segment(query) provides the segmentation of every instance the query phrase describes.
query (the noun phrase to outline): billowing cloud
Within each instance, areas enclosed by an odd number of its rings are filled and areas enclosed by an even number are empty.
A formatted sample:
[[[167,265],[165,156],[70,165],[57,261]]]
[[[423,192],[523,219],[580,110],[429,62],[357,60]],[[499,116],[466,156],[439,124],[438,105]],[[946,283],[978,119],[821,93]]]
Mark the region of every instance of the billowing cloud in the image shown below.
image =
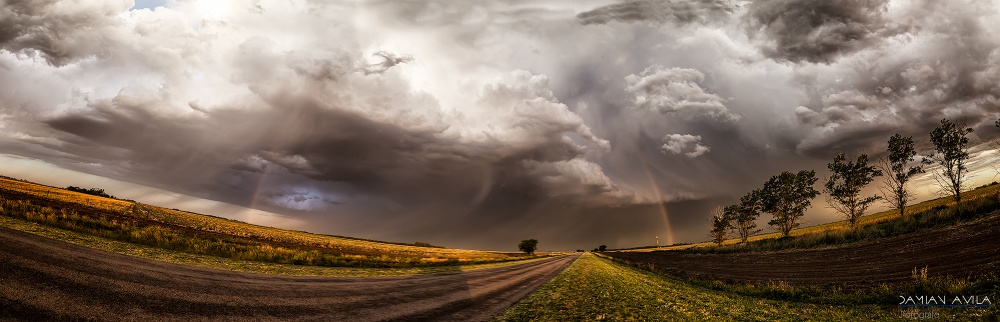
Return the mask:
[[[669,134],[662,139],[664,143],[660,148],[665,153],[669,152],[673,154],[683,154],[691,159],[702,155],[711,150],[710,148],[701,144],[701,136],[686,134]]]
[[[795,108],[796,118],[808,131],[797,144],[797,149],[809,155],[834,150],[870,150],[884,146],[884,137],[896,133],[922,138],[944,117],[972,125],[985,124],[997,117],[996,103],[1000,87],[992,80],[990,61],[1000,55],[998,39],[988,33],[991,23],[986,17],[996,17],[997,9],[974,1],[946,8],[930,2],[916,2],[904,10],[926,19],[919,30],[904,41],[896,38],[885,40],[896,49],[846,56],[827,66],[806,67],[799,70],[798,80],[805,84],[804,91],[807,95],[806,105]],[[994,137],[993,129],[976,135]],[[955,38],[955,34],[965,35]]]
[[[108,0],[76,2],[49,0],[4,0],[0,6],[0,49],[22,55],[42,58],[55,65],[61,66],[73,61],[91,56],[106,55],[105,49],[106,43],[116,38],[115,31],[124,25],[117,16],[131,6],[131,1],[123,0]]]
[[[795,114],[801,123],[817,126],[823,126],[834,125],[859,121],[870,121],[878,116],[877,113],[885,111],[885,105],[880,105],[878,100],[873,97],[869,97],[856,92],[845,91],[843,92],[835,93],[824,96],[821,101],[823,107],[821,111],[817,112],[803,106],[795,108]]]
[[[634,95],[633,103],[636,108],[652,110],[663,114],[679,112],[705,113],[726,122],[735,122],[740,119],[739,115],[730,113],[719,96],[705,91],[698,83],[704,81],[704,74],[697,70],[684,68],[668,68],[658,65],[647,67],[640,75],[631,74],[625,78],[626,84],[625,91]]]
[[[906,29],[884,18],[889,5],[890,0],[843,0],[823,1],[801,0],[761,0],[752,2],[749,6],[750,25],[747,32],[762,43],[764,52],[768,57],[796,62],[828,63],[839,56],[857,51],[881,42],[887,37]]]
[[[581,13],[577,16],[582,24],[603,24],[614,21],[629,22],[637,21],[664,22],[679,24],[714,22],[725,19],[735,10],[735,6],[727,0],[703,0],[689,1],[667,0],[662,1],[646,0],[627,0]]]

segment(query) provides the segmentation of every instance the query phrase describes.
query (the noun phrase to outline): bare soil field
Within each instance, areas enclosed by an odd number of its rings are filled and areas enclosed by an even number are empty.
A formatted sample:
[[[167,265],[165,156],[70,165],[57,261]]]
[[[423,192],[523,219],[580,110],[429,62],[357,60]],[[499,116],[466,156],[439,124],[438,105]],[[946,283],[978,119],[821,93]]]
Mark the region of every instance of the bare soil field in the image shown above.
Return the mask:
[[[398,277],[356,278],[300,277],[245,273],[202,268],[155,261],[96,250],[0,227],[0,310],[7,319],[40,320],[191,321],[208,320],[383,321],[414,320],[463,321],[488,320],[553,277],[579,256],[565,256],[522,264],[464,272]]]
[[[651,264],[654,270],[678,276],[721,280],[731,282],[759,282],[782,281],[792,284],[861,286],[876,283],[901,281],[911,279],[913,269],[926,267],[930,276],[951,276],[960,278],[998,272],[1000,267],[1000,218],[993,216],[948,227],[928,230],[910,234],[836,246],[813,249],[799,249],[768,252],[717,254],[693,254],[682,251],[626,252],[607,252],[606,255],[646,267]]]

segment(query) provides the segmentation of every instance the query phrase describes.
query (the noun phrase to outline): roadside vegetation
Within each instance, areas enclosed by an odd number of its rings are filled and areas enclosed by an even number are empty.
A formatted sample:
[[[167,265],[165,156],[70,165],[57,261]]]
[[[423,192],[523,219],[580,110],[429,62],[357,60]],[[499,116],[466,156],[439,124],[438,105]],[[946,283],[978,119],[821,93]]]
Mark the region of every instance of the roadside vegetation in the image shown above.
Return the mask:
[[[969,197],[966,187],[968,179],[969,135],[973,129],[943,118],[940,125],[930,133],[930,140],[935,149],[918,162],[912,137],[903,137],[897,134],[889,138],[886,154],[875,165],[869,165],[867,154],[861,153],[853,161],[843,153],[838,154],[828,166],[830,173],[823,186],[827,204],[843,216],[845,221],[799,229],[801,217],[811,205],[811,200],[821,193],[812,188],[817,179],[813,170],[804,170],[795,173],[786,171],[772,177],[760,188],[747,193],[738,203],[713,211],[710,234],[714,247],[706,247],[710,242],[668,249],[687,249],[692,252],[737,252],[779,250],[793,248],[810,248],[899,235],[990,215],[1000,207],[1000,195],[994,190]],[[939,166],[933,174],[941,193],[950,197],[951,201],[940,199],[929,202],[933,205],[929,209],[926,202],[912,209],[908,209],[913,196],[906,185],[912,177],[924,171],[924,167],[932,164]],[[781,234],[754,235],[759,232],[754,221],[764,213],[771,213],[772,219],[768,224]],[[867,209],[878,200],[883,200],[895,209],[897,216],[887,212],[864,216]],[[862,196],[860,191],[883,175],[881,195]],[[738,240],[726,240],[731,235],[739,236]]]
[[[856,224],[852,225],[847,221],[843,221],[804,228],[793,232],[790,237],[779,238],[778,233],[756,236],[745,243],[741,243],[737,240],[729,240],[721,245],[695,244],[702,247],[689,247],[681,251],[692,253],[726,253],[771,251],[800,248],[812,248],[838,245],[906,234],[928,229],[937,228],[982,218],[1000,216],[1000,185],[993,183],[965,193],[961,204],[956,205],[950,196],[925,202],[908,207],[904,216],[900,216],[894,209],[859,218]]]
[[[146,205],[132,201],[113,199],[15,180],[0,179],[0,215],[46,226],[121,242],[131,243],[176,252],[255,262],[333,267],[390,268],[447,266],[517,261],[539,257],[521,254],[439,248],[423,243],[419,245],[405,245],[285,230],[255,225],[237,221]]]
[[[298,276],[363,277],[386,276],[399,276],[419,274],[429,274],[465,271],[497,267],[545,259],[549,257],[538,257],[533,259],[477,264],[442,266],[424,266],[381,268],[359,267],[332,267],[284,264],[242,260],[180,252],[138,244],[119,241],[39,224],[23,220],[0,216],[0,226],[21,231],[78,245],[120,254],[179,264],[243,272]]]
[[[496,321],[731,321],[845,321],[904,320],[898,307],[891,305],[838,305],[797,302],[793,300],[777,300],[737,294],[690,283],[621,264],[592,253],[586,253],[550,281],[497,317]],[[990,312],[983,310],[941,310],[941,318],[981,319]]]

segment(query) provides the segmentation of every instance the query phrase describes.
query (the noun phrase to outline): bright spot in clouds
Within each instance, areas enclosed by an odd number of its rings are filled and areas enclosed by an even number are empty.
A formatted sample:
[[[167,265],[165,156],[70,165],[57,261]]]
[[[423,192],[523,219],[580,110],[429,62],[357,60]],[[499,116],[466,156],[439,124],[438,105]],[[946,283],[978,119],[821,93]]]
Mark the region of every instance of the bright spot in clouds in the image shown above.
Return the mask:
[[[194,0],[195,3],[198,10],[205,18],[216,19],[222,19],[226,17],[230,11],[233,3],[229,0]]]

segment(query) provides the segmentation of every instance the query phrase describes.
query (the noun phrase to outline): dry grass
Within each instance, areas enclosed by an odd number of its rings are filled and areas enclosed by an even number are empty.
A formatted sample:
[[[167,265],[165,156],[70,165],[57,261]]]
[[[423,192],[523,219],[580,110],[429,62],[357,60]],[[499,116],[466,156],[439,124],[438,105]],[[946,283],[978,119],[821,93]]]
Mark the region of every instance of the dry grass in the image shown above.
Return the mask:
[[[0,226],[26,232],[83,246],[116,253],[173,263],[210,268],[244,272],[299,276],[363,277],[386,276],[398,276],[420,274],[431,274],[474,270],[512,265],[545,259],[540,258],[516,261],[464,265],[420,267],[386,268],[330,267],[270,263],[201,255],[169,250],[132,243],[128,243],[51,227],[23,220],[0,216]]]
[[[855,227],[851,227],[849,222],[845,220],[795,229],[790,232],[790,237],[811,236],[829,233],[845,232],[895,220],[902,219],[897,210],[891,209],[860,217]],[[936,207],[952,207],[956,204],[949,196],[930,200],[907,206],[905,213],[907,217],[915,214],[928,212]],[[992,197],[1000,194],[1000,185],[990,185],[963,193],[963,204],[974,202],[985,197]],[[682,250],[692,248],[707,248],[716,247],[716,243],[708,242],[668,246],[663,247],[621,250],[631,252],[642,252],[666,250]],[[779,232],[751,236],[747,242],[752,242],[773,239],[777,239],[782,237]],[[739,244],[741,240],[733,238],[723,242],[722,246]],[[761,214],[766,217],[769,214]]]
[[[407,268],[412,267],[448,266],[516,261],[538,257],[509,253],[414,246],[272,228],[221,218],[152,206],[129,201],[99,197],[32,183],[5,179],[0,179],[0,215],[83,234],[177,252],[216,257],[280,264],[292,264],[322,266],[383,267]]]

